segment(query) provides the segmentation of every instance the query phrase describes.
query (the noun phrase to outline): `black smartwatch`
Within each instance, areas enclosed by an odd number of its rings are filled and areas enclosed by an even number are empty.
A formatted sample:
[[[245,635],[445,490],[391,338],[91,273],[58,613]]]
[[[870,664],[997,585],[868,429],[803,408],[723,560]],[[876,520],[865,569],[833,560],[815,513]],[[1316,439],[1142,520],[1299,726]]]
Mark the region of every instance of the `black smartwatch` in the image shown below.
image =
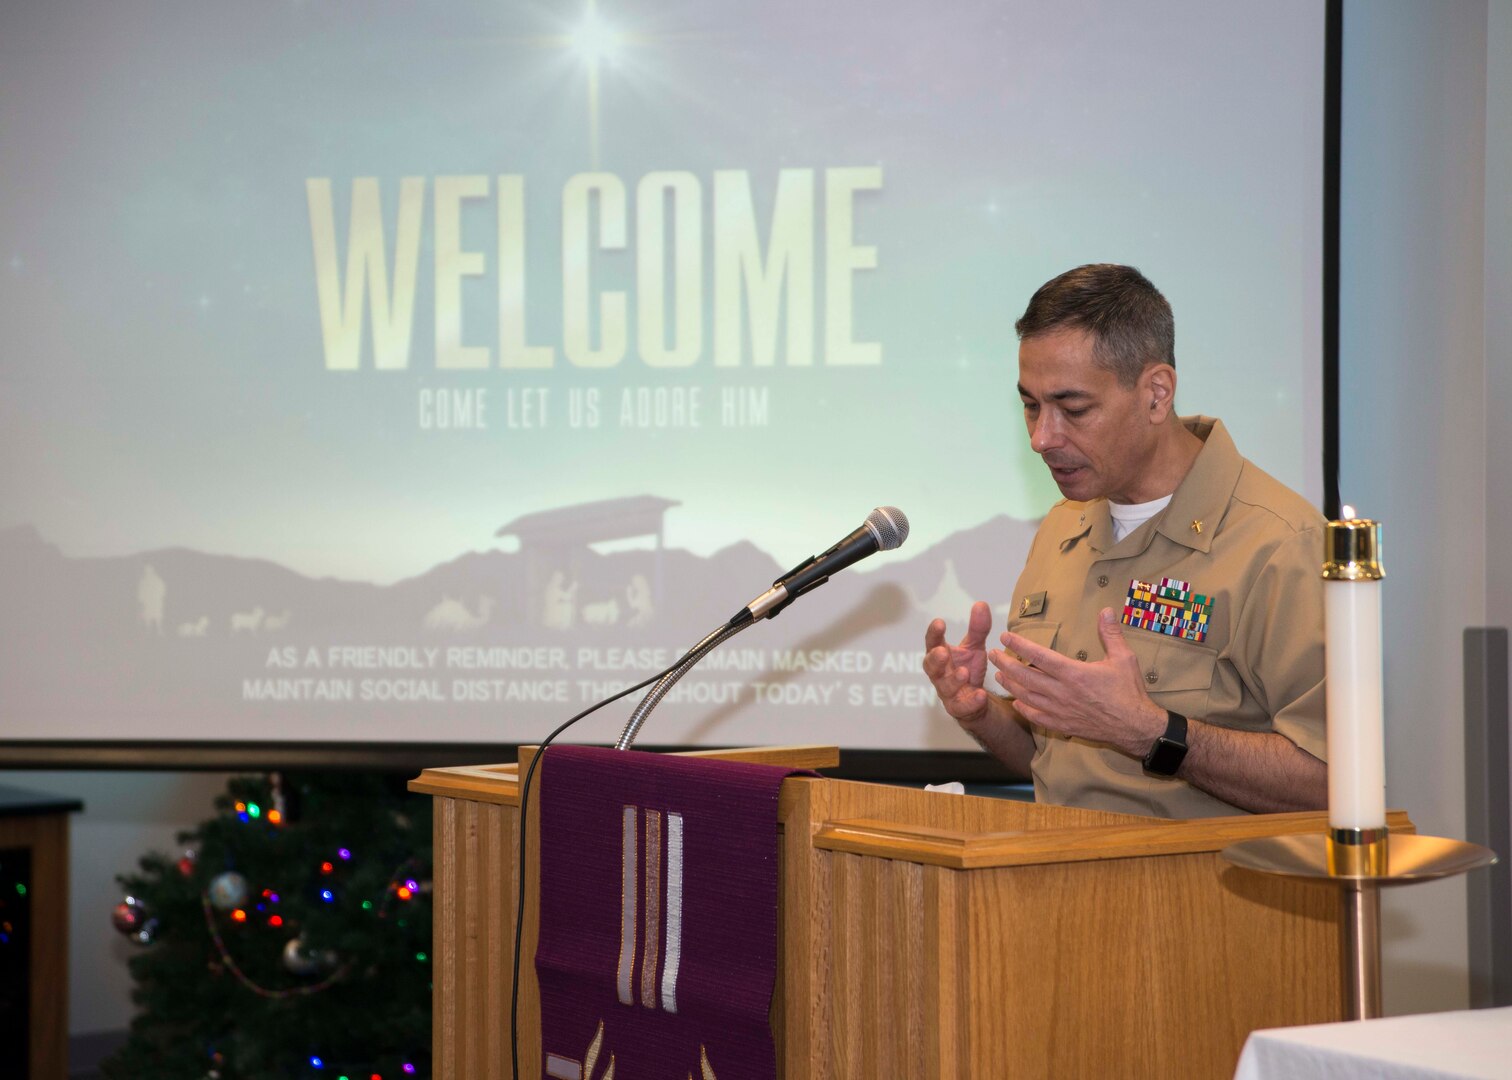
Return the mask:
[[[1143,759],[1143,769],[1150,774],[1166,777],[1175,776],[1188,751],[1187,736],[1188,719],[1183,715],[1167,710],[1168,724],[1164,734],[1157,738],[1149,751]]]

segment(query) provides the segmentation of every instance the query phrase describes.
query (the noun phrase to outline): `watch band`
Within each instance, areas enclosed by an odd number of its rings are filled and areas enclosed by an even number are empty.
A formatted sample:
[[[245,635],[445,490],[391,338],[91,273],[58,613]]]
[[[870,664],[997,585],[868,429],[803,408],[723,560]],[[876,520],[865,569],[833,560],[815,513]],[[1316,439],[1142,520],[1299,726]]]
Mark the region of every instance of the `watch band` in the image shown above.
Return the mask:
[[[1157,738],[1143,760],[1145,772],[1166,777],[1174,776],[1180,767],[1188,751],[1187,737],[1188,721],[1186,717],[1167,709],[1168,723],[1164,734]]]

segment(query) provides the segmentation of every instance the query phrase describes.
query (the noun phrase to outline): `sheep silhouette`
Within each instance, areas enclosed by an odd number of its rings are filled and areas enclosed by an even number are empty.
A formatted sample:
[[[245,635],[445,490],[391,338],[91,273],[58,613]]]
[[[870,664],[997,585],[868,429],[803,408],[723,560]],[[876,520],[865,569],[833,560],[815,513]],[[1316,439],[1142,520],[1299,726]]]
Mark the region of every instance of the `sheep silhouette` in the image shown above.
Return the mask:
[[[478,628],[488,623],[491,617],[494,601],[489,596],[480,596],[478,600],[478,612],[475,616],[463,603],[450,597],[445,597],[424,616],[423,627],[427,632],[461,632]]]
[[[250,611],[233,613],[230,622],[230,627],[233,635],[244,630],[256,634],[262,623],[265,613],[260,605]]]

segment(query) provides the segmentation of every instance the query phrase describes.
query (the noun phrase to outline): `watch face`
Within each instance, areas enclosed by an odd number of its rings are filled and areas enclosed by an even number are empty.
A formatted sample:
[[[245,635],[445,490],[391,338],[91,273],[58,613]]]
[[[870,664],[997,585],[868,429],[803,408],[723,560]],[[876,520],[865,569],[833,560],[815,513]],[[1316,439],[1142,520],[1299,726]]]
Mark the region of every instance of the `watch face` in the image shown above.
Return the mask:
[[[1164,776],[1172,776],[1177,771],[1185,757],[1188,749],[1186,744],[1167,739],[1163,736],[1158,739],[1145,759],[1144,766],[1148,772]]]

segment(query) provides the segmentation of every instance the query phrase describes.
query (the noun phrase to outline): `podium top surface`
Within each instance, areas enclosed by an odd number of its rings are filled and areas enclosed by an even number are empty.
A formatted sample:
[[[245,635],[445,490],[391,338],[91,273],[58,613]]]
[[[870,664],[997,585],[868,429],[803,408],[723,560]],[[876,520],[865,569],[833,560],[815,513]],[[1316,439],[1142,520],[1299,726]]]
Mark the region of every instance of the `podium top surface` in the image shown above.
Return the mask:
[[[1326,811],[1260,814],[1182,820],[1115,815],[1064,807],[1035,807],[1043,816],[1024,820],[1022,828],[998,830],[942,828],[869,819],[824,821],[815,833],[814,846],[821,849],[912,861],[958,869],[977,869],[1219,852],[1230,845],[1253,839],[1324,833],[1328,827]],[[1387,825],[1393,832],[1411,832],[1415,828],[1404,811],[1390,811]],[[1105,820],[1087,820],[1079,815],[1094,815]]]
[[[418,793],[518,806],[521,763],[527,766],[536,751],[536,747],[526,746],[520,749],[521,762],[494,765],[429,768],[408,783],[408,790]],[[690,751],[676,755],[811,769],[833,768],[839,764],[839,749],[833,746],[800,745],[786,746]]]
[[[784,783],[779,802],[780,829],[806,828],[815,849],[966,870],[1218,852],[1229,845],[1254,838],[1326,832],[1328,825],[1326,812],[1247,815],[1187,820],[1171,820],[1075,808],[925,791],[915,788],[796,776]],[[514,806],[520,801],[518,764],[427,769],[409,784],[410,791],[469,802]],[[820,769],[838,764],[838,751],[832,747],[813,746],[701,751],[688,755]],[[1394,832],[1415,832],[1405,812],[1391,811],[1387,823]],[[521,749],[521,760],[528,765],[535,748]]]

